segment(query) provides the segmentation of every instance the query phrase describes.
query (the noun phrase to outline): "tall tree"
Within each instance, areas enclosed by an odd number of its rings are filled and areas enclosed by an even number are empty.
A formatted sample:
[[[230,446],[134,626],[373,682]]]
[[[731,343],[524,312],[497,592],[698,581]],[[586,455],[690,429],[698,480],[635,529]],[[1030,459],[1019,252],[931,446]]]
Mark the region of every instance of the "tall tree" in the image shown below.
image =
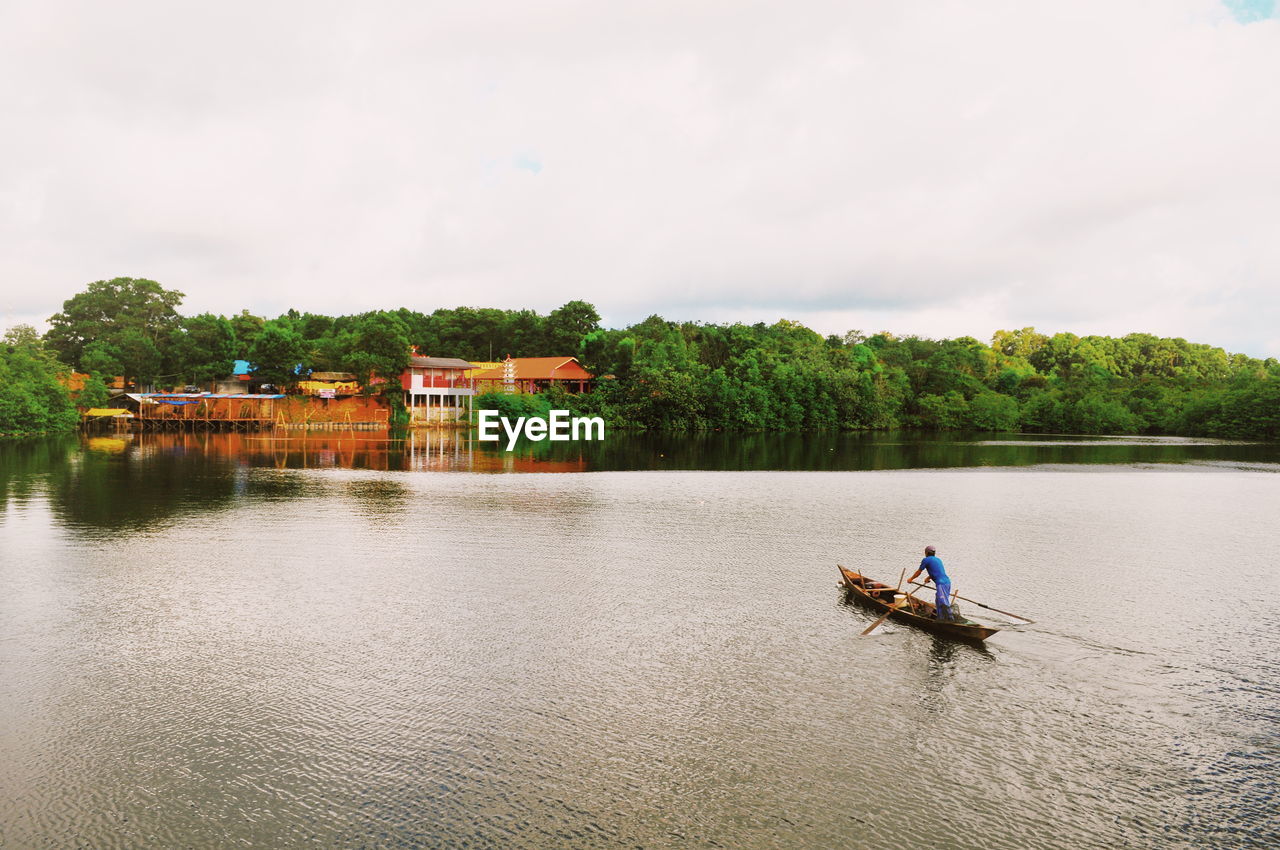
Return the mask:
[[[248,358],[257,380],[274,384],[282,388],[298,381],[297,368],[306,354],[305,340],[286,321],[270,320],[265,323],[253,342]]]
[[[223,378],[231,373],[236,351],[236,340],[230,321],[216,314],[204,313],[183,320],[180,327],[171,337],[168,354],[172,371],[185,380],[199,383]]]
[[[992,348],[1008,356],[1019,357],[1028,359],[1045,345],[1049,339],[1046,335],[1037,333],[1034,327],[1025,327],[1017,330],[998,330],[993,334],[992,343]]]
[[[367,389],[371,387],[371,377],[375,375],[385,379],[384,389],[399,388],[399,377],[407,365],[410,354],[409,332],[404,323],[396,314],[385,312],[374,312],[363,317],[357,326],[354,337],[354,349],[350,355],[349,365]]]
[[[573,300],[552,311],[543,322],[544,338],[544,352],[545,356],[577,355],[584,337],[600,328],[600,317],[593,305],[582,300]]]
[[[141,329],[130,327],[120,331],[113,341],[116,347],[123,374],[132,378],[138,385],[151,385],[160,377],[163,357],[160,347],[152,338]]]
[[[118,349],[114,344],[101,340],[95,340],[86,345],[80,359],[80,370],[105,379],[122,375],[124,371],[121,355]]]
[[[243,309],[240,313],[233,316],[229,319],[235,336],[236,344],[235,358],[249,360],[251,359],[250,353],[257,336],[262,330],[266,320],[262,317],[251,314],[248,309]]]
[[[140,369],[152,377],[157,372],[159,348],[178,324],[177,307],[185,296],[181,292],[165,289],[155,281],[144,279],[116,278],[90,283],[85,290],[64,302],[63,310],[49,319],[50,328],[45,337],[49,345],[68,364],[79,369],[86,348],[94,342],[101,342],[117,351],[124,369]],[[127,377],[138,377],[139,373],[130,371]]]

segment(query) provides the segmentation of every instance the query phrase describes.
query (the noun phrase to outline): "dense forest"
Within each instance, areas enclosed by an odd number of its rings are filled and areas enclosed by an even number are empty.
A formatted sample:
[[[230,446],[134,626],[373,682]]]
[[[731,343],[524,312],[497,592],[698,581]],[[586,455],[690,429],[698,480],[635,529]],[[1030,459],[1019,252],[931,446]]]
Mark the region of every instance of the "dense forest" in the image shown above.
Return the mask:
[[[70,367],[93,375],[77,400],[82,407],[106,395],[103,379],[121,374],[141,385],[178,386],[225,377],[236,358],[250,361],[258,378],[285,387],[313,371],[351,371],[362,378],[400,373],[412,345],[430,354],[486,361],[509,356],[575,355],[599,377],[591,393],[573,398],[556,391],[530,398],[486,397],[482,405],[535,412],[554,406],[603,417],[614,427],[672,431],[922,428],[1095,434],[1142,433],[1280,439],[1280,363],[1235,354],[1207,345],[1137,333],[1117,337],[1039,334],[1034,328],[997,331],[989,344],[970,337],[939,340],[856,331],[825,337],[793,321],[750,325],[673,322],[654,316],[624,329],[604,329],[592,304],[574,300],[544,316],[532,310],[457,307],[424,312],[402,309],[334,317],[292,310],[272,319],[251,314],[182,316],[178,311],[183,295],[146,279],[97,281],[66,302],[42,339],[29,328],[11,329],[0,352],[0,433],[57,430],[75,421],[71,398],[53,376]]]

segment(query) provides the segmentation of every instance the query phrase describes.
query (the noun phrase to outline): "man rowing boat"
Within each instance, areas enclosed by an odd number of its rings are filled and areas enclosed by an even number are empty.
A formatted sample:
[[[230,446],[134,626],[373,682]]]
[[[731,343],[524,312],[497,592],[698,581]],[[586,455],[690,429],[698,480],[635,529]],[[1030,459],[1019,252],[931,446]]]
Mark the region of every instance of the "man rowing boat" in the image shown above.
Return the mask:
[[[940,620],[953,620],[950,602],[951,583],[941,560],[936,557],[936,549],[932,546],[926,546],[924,551],[925,555],[918,568],[908,581],[913,583],[922,571],[927,571],[928,575],[923,583],[927,584],[930,579],[934,581],[936,592],[935,604],[936,608],[935,617]]]

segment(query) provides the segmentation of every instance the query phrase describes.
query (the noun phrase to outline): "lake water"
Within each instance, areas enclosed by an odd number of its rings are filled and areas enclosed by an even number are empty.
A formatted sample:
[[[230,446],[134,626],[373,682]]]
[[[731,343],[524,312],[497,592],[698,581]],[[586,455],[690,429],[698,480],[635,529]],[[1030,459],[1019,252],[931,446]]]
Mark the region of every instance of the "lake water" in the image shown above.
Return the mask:
[[[251,436],[160,436],[3,444],[0,459],[0,847],[916,847],[920,848],[1271,847],[1280,842],[1280,659],[1280,575],[1275,568],[1280,462],[1278,447],[1206,441],[964,436],[944,440],[904,435],[649,439],[612,437],[602,446],[526,446],[511,455],[443,432],[418,432],[403,442],[368,433],[275,441]],[[875,617],[837,589],[837,561],[893,582],[936,545],[961,595],[1036,619],[970,647],[892,623],[873,638],[858,635]],[[998,625],[1008,619],[963,602],[964,614]]]

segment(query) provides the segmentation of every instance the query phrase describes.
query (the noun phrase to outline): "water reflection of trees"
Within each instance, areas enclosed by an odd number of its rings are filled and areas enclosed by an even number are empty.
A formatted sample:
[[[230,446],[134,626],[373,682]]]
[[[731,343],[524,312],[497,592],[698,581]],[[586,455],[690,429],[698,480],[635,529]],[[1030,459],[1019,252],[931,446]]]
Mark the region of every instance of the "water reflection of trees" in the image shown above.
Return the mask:
[[[1175,441],[1142,444],[1104,439],[1091,441],[1074,438],[1056,443],[1042,434],[1030,439],[1008,434],[1005,440],[991,441],[992,434],[893,432],[732,433],[704,432],[681,435],[613,432],[602,442],[557,443],[521,441],[512,453],[495,443],[473,443],[475,457],[530,459],[539,463],[568,462],[593,470],[665,470],[669,469],[831,471],[987,467],[1019,467],[1048,464],[1132,464],[1222,460],[1280,462],[1280,449],[1275,446]]]
[[[12,503],[20,504],[29,500],[39,492],[49,477],[61,474],[70,461],[70,457],[78,442],[73,438],[35,438],[18,440],[0,440],[0,509]]]
[[[398,481],[382,479],[352,481],[346,487],[346,493],[354,506],[366,520],[388,521],[398,519],[407,512],[412,502],[410,489]]]
[[[69,462],[50,474],[48,492],[53,511],[69,524],[125,531],[149,528],[159,524],[171,524],[183,516],[227,507],[237,496],[236,465],[181,440],[164,441],[114,437],[109,444],[86,440],[71,456]]]

